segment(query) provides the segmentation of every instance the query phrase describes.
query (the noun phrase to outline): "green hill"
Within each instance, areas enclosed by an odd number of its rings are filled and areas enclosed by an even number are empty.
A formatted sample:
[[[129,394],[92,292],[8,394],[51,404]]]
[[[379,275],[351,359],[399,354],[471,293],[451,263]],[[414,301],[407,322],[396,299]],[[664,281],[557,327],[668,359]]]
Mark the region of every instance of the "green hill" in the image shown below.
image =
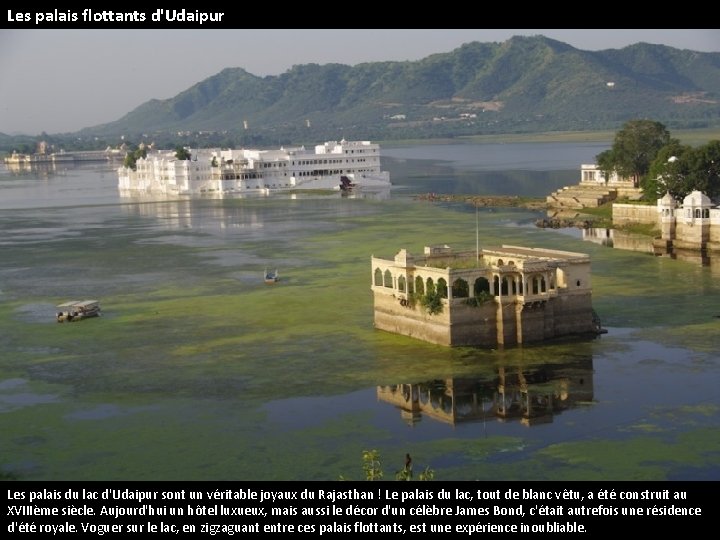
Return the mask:
[[[257,77],[240,68],[228,68],[167,100],[151,100],[114,122],[82,130],[81,134],[106,137],[168,131],[205,131],[256,134],[285,139],[332,136],[387,138],[461,135],[500,132],[523,132],[557,130],[614,129],[630,118],[646,117],[663,122],[671,128],[700,127],[720,124],[720,53],[704,53],[642,43],[616,50],[586,51],[541,36],[512,38],[502,43],[468,43],[448,53],[435,54],[418,61],[362,63],[355,66],[306,64],[295,66],[279,76]]]

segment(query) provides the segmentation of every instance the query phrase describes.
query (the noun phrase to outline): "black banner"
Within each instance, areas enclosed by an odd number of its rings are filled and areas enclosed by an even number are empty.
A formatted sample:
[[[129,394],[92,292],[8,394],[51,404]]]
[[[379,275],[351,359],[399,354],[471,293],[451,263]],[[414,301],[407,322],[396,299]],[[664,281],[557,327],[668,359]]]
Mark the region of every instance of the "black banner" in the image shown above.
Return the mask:
[[[96,535],[159,534],[229,536],[240,534],[287,534],[311,536],[363,533],[471,535],[494,533],[513,534],[577,534],[606,535],[635,529],[645,534],[703,530],[709,525],[717,482],[419,482],[386,482],[4,482],[2,491],[6,501],[2,530],[14,537],[25,534],[54,536],[61,535]]]
[[[253,23],[270,24],[272,28],[317,28],[319,18],[315,10],[278,10],[271,17],[251,16],[246,5],[236,4],[206,9],[195,9],[151,6],[138,9],[127,7],[85,8],[53,8],[37,9],[32,6],[16,6],[11,9],[5,9],[0,27],[11,28],[50,28],[61,29],[100,28],[169,28],[184,29],[241,28]],[[383,6],[382,14],[375,17],[377,23],[371,28],[402,28],[408,25],[407,9],[400,4]],[[461,19],[454,10],[433,10],[430,21],[433,28],[455,28]],[[593,23],[601,27],[610,28],[618,23],[613,11],[608,9],[607,13],[598,12],[593,14]],[[633,19],[631,14],[623,14],[623,20],[626,27],[641,27],[647,20]],[[673,14],[673,21],[677,28],[689,28],[681,23],[684,18],[690,19],[689,10]],[[548,15],[547,11],[528,7],[526,15],[534,21]],[[420,24],[418,28],[425,28],[428,24]]]

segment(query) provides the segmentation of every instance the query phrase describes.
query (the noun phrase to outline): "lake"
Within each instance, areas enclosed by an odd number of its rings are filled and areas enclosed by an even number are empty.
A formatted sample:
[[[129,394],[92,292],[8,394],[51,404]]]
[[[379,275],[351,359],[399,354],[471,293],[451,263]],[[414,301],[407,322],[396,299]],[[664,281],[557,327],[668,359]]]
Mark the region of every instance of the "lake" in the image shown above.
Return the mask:
[[[514,194],[540,197],[579,179],[579,164],[589,162],[608,145],[565,143],[424,145],[384,148],[384,163],[394,185],[388,194],[373,197],[305,194],[245,198],[161,200],[120,197],[114,170],[104,165],[22,174],[0,170],[0,424],[3,437],[0,474],[24,480],[310,480],[363,479],[361,452],[377,448],[387,478],[403,466],[405,453],[411,453],[416,472],[430,466],[437,480],[720,479],[720,362],[720,286],[710,267],[585,242],[578,232],[536,229],[537,212],[512,208],[481,209],[477,217],[481,245],[515,244],[583,252],[592,257],[593,303],[609,333],[592,340],[563,340],[501,349],[445,348],[373,329],[370,256],[391,257],[401,248],[420,253],[425,245],[443,243],[459,248],[475,247],[476,215],[473,206],[415,200],[418,193]],[[99,299],[103,316],[69,324],[55,323],[55,305],[68,300]],[[278,269],[282,280],[271,286],[263,282],[265,268]]]

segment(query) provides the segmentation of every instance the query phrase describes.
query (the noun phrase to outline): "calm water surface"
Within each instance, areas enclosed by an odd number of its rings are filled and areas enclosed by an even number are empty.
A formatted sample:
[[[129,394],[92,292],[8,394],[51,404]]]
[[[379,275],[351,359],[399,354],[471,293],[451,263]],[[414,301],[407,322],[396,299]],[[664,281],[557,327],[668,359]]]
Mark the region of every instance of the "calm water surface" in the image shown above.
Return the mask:
[[[372,329],[371,255],[390,257],[402,247],[417,252],[432,242],[467,248],[475,245],[475,213],[463,205],[435,205],[414,200],[412,195],[429,191],[540,196],[578,180],[578,169],[606,145],[545,144],[433,145],[386,149],[385,165],[395,184],[389,193],[362,198],[286,194],[266,198],[158,200],[120,197],[114,172],[104,166],[22,174],[0,171],[0,473],[22,479],[358,479],[362,478],[361,451],[379,449],[387,476],[402,466],[405,453],[412,453],[416,468],[433,467],[436,479],[720,479],[720,287],[713,267],[605,247],[579,236],[534,228],[537,213],[520,209],[485,209],[478,216],[482,244],[510,243],[587,252],[593,259],[593,302],[609,333],[591,341],[563,341],[506,349],[443,348]],[[72,324],[54,323],[55,305],[68,299],[101,299],[104,316]],[[262,280],[264,268],[278,268],[282,281],[269,287]]]

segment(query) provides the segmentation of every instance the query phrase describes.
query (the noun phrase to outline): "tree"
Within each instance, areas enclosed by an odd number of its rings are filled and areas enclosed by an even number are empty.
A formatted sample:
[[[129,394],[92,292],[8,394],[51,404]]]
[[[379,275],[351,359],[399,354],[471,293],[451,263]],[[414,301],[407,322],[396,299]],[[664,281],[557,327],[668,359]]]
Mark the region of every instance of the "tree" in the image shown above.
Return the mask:
[[[620,131],[616,133],[611,149],[596,155],[597,162],[601,170],[607,174],[616,171],[621,177],[632,177],[636,183],[649,172],[650,166],[656,157],[659,150],[671,142],[670,134],[662,123],[648,120],[632,120],[625,123]]]
[[[668,192],[676,199],[681,199],[692,190],[690,184],[690,166],[692,161],[691,157],[694,151],[690,146],[680,144],[676,139],[667,145],[660,149],[655,159],[651,164],[648,174],[641,181],[643,196],[646,200],[654,201]]]
[[[695,149],[690,157],[690,182],[694,189],[701,191],[714,200],[720,196],[720,140],[713,140],[706,144]]]
[[[144,158],[147,156],[147,151],[146,146],[142,145],[139,147],[137,147],[133,150],[129,150],[126,155],[124,162],[124,166],[136,171],[136,163],[137,159]]]
[[[653,162],[647,175],[642,182],[643,194],[644,198],[651,200],[661,197],[668,191],[675,199],[681,199],[694,190],[701,191],[713,199],[720,196],[720,141],[714,140],[705,145],[695,148],[681,144],[673,139],[670,144],[662,148]]]
[[[180,160],[189,160],[191,159],[191,155],[190,151],[186,148],[182,146],[177,146],[175,150],[176,150],[175,154],[177,159]]]

